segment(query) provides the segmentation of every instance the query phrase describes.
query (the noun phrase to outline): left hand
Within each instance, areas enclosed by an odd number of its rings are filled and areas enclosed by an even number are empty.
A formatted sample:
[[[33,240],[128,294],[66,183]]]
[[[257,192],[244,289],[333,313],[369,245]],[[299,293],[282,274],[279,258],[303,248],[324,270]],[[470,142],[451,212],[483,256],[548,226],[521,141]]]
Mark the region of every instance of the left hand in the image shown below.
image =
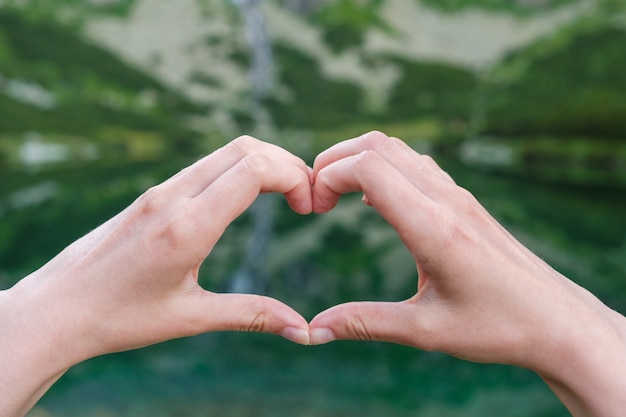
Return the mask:
[[[228,225],[246,209],[261,192],[282,192],[292,208],[301,215],[311,212],[311,195],[309,169],[303,161],[281,148],[249,137],[241,137],[146,192],[124,211],[70,246],[42,268],[18,284],[16,290],[22,288],[24,296],[18,303],[25,320],[53,346],[61,345],[75,362],[104,353],[131,349],[170,339],[213,331],[254,331],[280,334],[299,343],[308,343],[308,324],[301,315],[277,300],[257,295],[217,294],[201,288],[198,283],[199,268]]]
[[[171,339],[213,331],[255,331],[279,334],[297,343],[308,344],[308,324],[302,316],[278,300],[258,295],[218,294],[202,289],[198,283],[199,268],[228,225],[254,201],[260,192],[282,192],[292,208],[303,215],[311,212],[310,170],[302,160],[280,148],[249,137],[241,137],[145,193],[121,213],[68,247],[48,263],[8,290],[0,293],[0,416],[20,416],[25,414],[45,391],[70,367],[86,359],[107,353],[132,349]]]

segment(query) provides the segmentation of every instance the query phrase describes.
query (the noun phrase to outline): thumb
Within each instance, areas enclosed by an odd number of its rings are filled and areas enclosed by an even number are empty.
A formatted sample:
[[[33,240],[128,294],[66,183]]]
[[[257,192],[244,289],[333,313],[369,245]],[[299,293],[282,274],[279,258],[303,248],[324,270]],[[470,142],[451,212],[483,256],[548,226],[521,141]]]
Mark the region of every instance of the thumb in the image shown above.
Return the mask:
[[[205,296],[190,305],[191,313],[195,318],[196,323],[193,333],[201,333],[215,331],[236,331],[259,332],[276,334],[294,342],[305,345],[309,343],[308,323],[300,314],[285,304],[271,297],[249,294],[217,294],[205,291]]]
[[[314,345],[322,344],[337,340],[359,340],[382,341],[429,349],[427,345],[429,334],[419,319],[418,309],[420,309],[418,304],[409,300],[401,302],[352,302],[338,305],[320,313],[309,323],[310,335],[309,344]]]

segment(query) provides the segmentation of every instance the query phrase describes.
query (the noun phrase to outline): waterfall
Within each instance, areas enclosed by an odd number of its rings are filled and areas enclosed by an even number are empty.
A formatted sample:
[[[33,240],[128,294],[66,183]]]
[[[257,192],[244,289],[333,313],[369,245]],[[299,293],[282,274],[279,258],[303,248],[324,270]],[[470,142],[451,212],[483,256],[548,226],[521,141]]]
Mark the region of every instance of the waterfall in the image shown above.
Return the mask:
[[[269,139],[274,131],[271,117],[264,107],[262,101],[266,97],[273,91],[275,82],[274,77],[272,48],[265,26],[265,20],[261,6],[264,0],[230,0],[238,9],[244,23],[246,38],[252,54],[251,65],[248,72],[251,88],[251,96],[249,102],[249,112],[253,122],[252,134],[262,139]],[[229,286],[229,292],[246,293],[266,293],[268,289],[268,279],[266,270],[267,247],[272,235],[276,195],[266,194],[258,197],[249,210],[252,220],[252,229],[246,243],[245,253],[243,262],[230,279]]]

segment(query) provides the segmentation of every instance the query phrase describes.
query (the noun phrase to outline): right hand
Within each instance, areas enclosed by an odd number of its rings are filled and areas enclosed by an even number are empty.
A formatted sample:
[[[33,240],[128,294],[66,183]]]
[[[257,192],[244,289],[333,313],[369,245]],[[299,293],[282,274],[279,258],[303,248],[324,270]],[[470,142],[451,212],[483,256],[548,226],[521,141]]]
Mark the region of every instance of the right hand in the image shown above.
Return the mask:
[[[335,206],[341,194],[362,191],[366,202],[372,206],[394,227],[414,258],[418,273],[417,294],[403,302],[354,302],[336,306],[317,315],[310,323],[311,344],[325,343],[337,339],[375,340],[393,342],[430,350],[442,351],[471,361],[508,363],[536,370],[547,379],[561,383],[587,375],[592,362],[606,363],[607,359],[597,345],[601,342],[624,347],[624,317],[609,309],[592,295],[557,272],[517,241],[487,212],[469,192],[462,188],[428,156],[418,154],[401,141],[378,132],[340,143],[317,156],[314,166],[313,210],[317,213],[327,212]],[[579,367],[572,367],[572,361],[579,361]]]

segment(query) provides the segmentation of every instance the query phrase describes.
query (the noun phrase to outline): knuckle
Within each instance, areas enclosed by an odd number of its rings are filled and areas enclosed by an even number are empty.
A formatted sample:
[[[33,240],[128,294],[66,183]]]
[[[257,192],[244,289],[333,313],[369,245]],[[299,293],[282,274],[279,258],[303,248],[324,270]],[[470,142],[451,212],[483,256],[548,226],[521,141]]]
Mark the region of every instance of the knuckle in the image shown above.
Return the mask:
[[[369,140],[373,141],[380,140],[386,140],[390,138],[384,133],[375,129],[364,134],[363,136],[365,140]]]
[[[271,308],[270,300],[264,296],[250,296],[242,307],[239,317],[236,321],[237,325],[232,327],[237,329],[236,330],[244,332],[265,333],[270,332],[273,324],[272,321]]]
[[[264,312],[258,312],[254,317],[247,328],[245,330],[248,332],[265,332],[270,326],[270,320]]]
[[[359,153],[356,157],[354,161],[355,168],[359,170],[366,168],[370,168],[377,165],[382,161],[383,157],[379,153],[374,150],[369,150],[369,149]]]
[[[244,154],[248,153],[252,150],[257,148],[260,141],[252,136],[246,135],[242,135],[230,142],[228,146],[235,149],[237,153]]]
[[[141,215],[152,215],[160,211],[164,208],[167,203],[168,199],[161,187],[155,186],[150,188],[145,192],[136,200],[136,204],[138,207]]]
[[[184,209],[183,209],[172,216],[169,216],[167,220],[163,222],[157,230],[154,237],[156,242],[159,242],[167,251],[174,251],[183,248],[191,239],[191,235],[195,229],[192,221]]]
[[[475,243],[473,236],[466,223],[460,221],[456,218],[452,216],[446,216],[447,218],[444,225],[440,227],[440,240],[442,248],[441,249],[448,253],[457,255],[463,251],[463,249]]]
[[[402,150],[407,151],[415,152],[409,145],[402,140],[396,137],[390,136],[385,142],[386,144],[390,146],[395,146]]]
[[[374,130],[367,133],[362,136],[362,140],[366,143],[367,148],[373,149],[377,149],[384,146],[390,142],[391,138],[382,132]]]
[[[369,184],[386,169],[388,164],[384,157],[374,150],[366,150],[357,155],[353,162],[353,168],[358,180],[362,187],[366,187]]]
[[[476,200],[473,194],[468,190],[462,187],[457,187],[457,191],[461,200],[466,203],[469,204],[475,204]]]
[[[419,154],[425,163],[433,167],[439,168],[439,166],[435,160],[429,155],[425,154]]]
[[[481,206],[471,192],[464,188],[456,186],[456,194],[455,198],[457,207],[459,211],[471,216],[479,216],[482,210],[480,210]]]
[[[265,155],[257,153],[250,153],[245,156],[241,161],[241,166],[245,174],[254,178],[263,178],[270,172],[271,168],[271,161],[269,157]]]
[[[379,131],[372,131],[363,135],[362,139],[365,143],[365,148],[374,150],[380,153],[392,151],[415,152],[403,141],[396,137],[389,136]]]
[[[346,329],[351,338],[355,340],[371,341],[374,340],[372,335],[369,330],[365,320],[363,316],[358,312],[359,306],[362,304],[358,303],[356,304],[357,312],[348,319]]]
[[[135,208],[127,218],[127,226],[140,231],[146,238],[147,243],[157,256],[164,256],[189,246],[189,242],[193,239],[196,232],[196,221],[193,214],[189,199],[179,196],[175,198],[160,187],[156,186],[151,188],[139,197],[135,203]],[[195,253],[195,248],[187,250]]]

